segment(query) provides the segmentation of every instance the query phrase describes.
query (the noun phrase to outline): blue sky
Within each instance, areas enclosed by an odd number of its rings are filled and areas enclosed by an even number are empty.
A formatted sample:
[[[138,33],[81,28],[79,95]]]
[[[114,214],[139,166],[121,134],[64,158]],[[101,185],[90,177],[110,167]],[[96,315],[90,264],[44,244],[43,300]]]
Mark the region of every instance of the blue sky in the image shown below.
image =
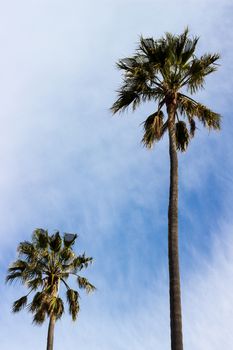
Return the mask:
[[[207,79],[206,89],[198,94],[197,99],[223,115],[222,132],[214,133],[199,129],[186,154],[179,155],[180,175],[180,249],[185,349],[190,350],[210,350],[230,349],[233,342],[232,325],[233,303],[233,221],[232,216],[233,176],[232,138],[233,122],[231,117],[233,41],[232,27],[233,9],[231,0],[177,1],[127,0],[107,1],[42,0],[0,1],[0,40],[1,44],[0,69],[1,120],[0,137],[0,233],[1,237],[0,272],[3,282],[9,263],[16,258],[16,244],[25,239],[29,239],[35,227],[79,233],[78,250],[94,257],[94,264],[86,274],[98,289],[94,295],[82,296],[78,322],[72,323],[67,312],[63,320],[57,323],[55,338],[55,350],[72,349],[77,346],[85,350],[109,350],[170,349],[169,322],[167,252],[167,211],[169,163],[166,137],[149,152],[140,143],[143,134],[140,124],[153,109],[153,104],[143,106],[133,113],[129,111],[120,117],[111,116],[109,109],[115,99],[121,76],[114,66],[117,59],[133,54],[140,35],[159,37],[166,31],[180,33],[188,25],[192,34],[200,36],[198,52],[218,52],[222,55],[219,71]],[[15,315],[10,312],[12,302],[25,293],[21,286],[5,286],[2,281],[0,308],[1,350],[42,349],[45,345],[47,324],[37,328],[31,324],[31,315],[25,312]]]

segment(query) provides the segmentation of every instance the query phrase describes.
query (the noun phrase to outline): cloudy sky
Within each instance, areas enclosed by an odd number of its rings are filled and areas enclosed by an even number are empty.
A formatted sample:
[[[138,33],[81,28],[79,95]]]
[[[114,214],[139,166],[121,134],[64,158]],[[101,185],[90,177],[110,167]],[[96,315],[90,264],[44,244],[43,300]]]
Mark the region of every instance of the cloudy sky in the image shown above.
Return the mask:
[[[151,152],[143,148],[140,142],[142,135],[141,123],[153,110],[153,105],[144,105],[133,114],[130,110],[123,115],[113,117],[108,110],[115,99],[121,77],[115,66],[116,60],[133,54],[140,35],[158,38],[167,31],[179,34],[188,25],[192,34],[200,36],[198,53],[217,52],[221,53],[221,65],[217,73],[207,79],[206,89],[198,94],[197,99],[223,115],[222,132],[212,133],[199,129],[186,154],[179,155],[180,175],[180,209],[179,216],[184,342],[186,350],[210,350],[231,349],[233,341],[233,201],[233,120],[231,115],[233,82],[233,5],[231,0],[156,0],[88,0],[84,1],[76,0],[0,0],[0,41],[1,45],[0,66],[1,125],[0,132],[0,228],[1,246],[0,257],[1,293],[0,308],[1,350],[45,349],[47,323],[40,327],[33,326],[31,315],[25,311],[13,316],[11,312],[12,302],[24,294],[24,289],[17,285],[6,286],[4,282],[7,266],[15,259],[17,243],[30,238],[32,231],[39,226],[52,232],[56,230],[79,233],[78,251],[94,257],[94,263],[86,274],[97,288],[95,295],[82,295],[80,316],[76,323],[72,323],[67,312],[64,318],[56,326],[55,349],[112,350],[170,349],[167,256],[167,211],[169,162],[166,136]]]

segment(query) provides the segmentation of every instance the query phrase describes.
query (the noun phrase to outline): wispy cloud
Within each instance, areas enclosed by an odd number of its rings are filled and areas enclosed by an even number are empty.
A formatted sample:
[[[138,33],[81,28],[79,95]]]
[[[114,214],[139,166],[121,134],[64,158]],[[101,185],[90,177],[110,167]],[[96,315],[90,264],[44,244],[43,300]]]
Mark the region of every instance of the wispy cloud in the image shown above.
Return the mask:
[[[111,117],[109,110],[121,77],[114,67],[115,60],[133,53],[140,34],[158,37],[166,31],[180,33],[188,23],[192,33],[200,35],[200,52],[215,51],[222,53],[222,65],[217,73],[207,80],[206,90],[200,93],[198,98],[225,116],[221,135],[199,130],[187,153],[180,156],[180,236],[183,285],[185,345],[191,350],[230,348],[232,341],[230,318],[232,307],[232,241],[230,237],[232,226],[231,218],[232,176],[231,98],[232,90],[232,33],[227,26],[232,20],[233,13],[231,1],[180,1],[173,2],[130,0],[88,2],[62,1],[23,1],[4,2],[0,6],[0,32],[2,52],[0,70],[1,117],[0,140],[0,196],[1,276],[3,280],[7,265],[14,259],[16,246],[20,240],[27,239],[35,227],[80,232],[79,248],[94,256],[96,262],[89,274],[99,289],[96,295],[81,299],[82,312],[78,324],[72,325],[67,317],[57,326],[56,349],[79,347],[90,350],[101,349],[169,349],[169,324],[166,252],[167,248],[166,235],[168,176],[168,156],[166,138],[150,153],[140,145],[141,133],[140,124],[151,111],[153,104],[141,108],[132,115],[130,110],[125,116]],[[21,290],[2,286],[0,323],[3,335],[1,346],[3,350],[29,348],[42,349],[47,327],[32,328],[29,314],[10,315],[10,305]],[[214,241],[213,230],[219,238]]]

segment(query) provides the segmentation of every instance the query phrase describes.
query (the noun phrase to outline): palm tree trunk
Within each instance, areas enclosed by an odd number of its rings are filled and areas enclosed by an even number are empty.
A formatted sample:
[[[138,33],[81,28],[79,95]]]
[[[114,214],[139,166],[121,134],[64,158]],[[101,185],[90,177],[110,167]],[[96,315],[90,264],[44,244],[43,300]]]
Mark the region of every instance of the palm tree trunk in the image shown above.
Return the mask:
[[[55,324],[56,320],[54,315],[51,315],[50,318],[49,327],[48,327],[47,344],[47,350],[53,350],[54,331]]]
[[[169,270],[169,281],[170,303],[170,317],[171,339],[171,350],[183,350],[182,329],[181,297],[180,286],[179,258],[178,243],[178,160],[176,147],[175,128],[175,105],[168,107],[169,119],[169,144],[170,166],[170,187],[169,196],[168,219],[168,248]]]

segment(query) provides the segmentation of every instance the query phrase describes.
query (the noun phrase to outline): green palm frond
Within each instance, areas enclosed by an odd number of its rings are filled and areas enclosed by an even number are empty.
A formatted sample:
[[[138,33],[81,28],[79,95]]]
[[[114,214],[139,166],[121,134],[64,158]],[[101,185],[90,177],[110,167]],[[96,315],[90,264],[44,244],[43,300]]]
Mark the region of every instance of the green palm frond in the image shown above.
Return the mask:
[[[48,247],[49,239],[48,235],[48,231],[40,228],[37,229],[33,231],[32,241],[35,246],[40,249],[46,249]]]
[[[187,27],[184,32],[179,36],[176,38],[175,43],[175,47],[176,57],[178,62],[181,66],[182,67],[185,65],[194,54],[199,38],[197,37],[192,38],[192,39],[188,37],[189,31]]]
[[[12,311],[15,313],[21,311],[27,304],[27,296],[24,296],[14,302],[12,307]]]
[[[46,311],[45,307],[41,306],[34,314],[33,319],[33,323],[34,323],[38,325],[42,325],[44,322],[47,315],[47,311]]]
[[[86,278],[80,276],[79,275],[77,279],[78,281],[79,287],[82,289],[86,289],[84,290],[88,293],[92,292],[96,289],[95,286],[90,283]]]
[[[185,122],[182,121],[178,121],[175,126],[176,126],[176,141],[177,149],[182,152],[186,151],[190,139],[188,130],[186,126]]]
[[[134,110],[140,103],[140,98],[139,94],[134,91],[127,90],[123,89],[119,90],[118,93],[119,99],[115,102],[111,108],[111,110],[113,113],[114,114],[118,112],[119,111],[124,111],[132,103]]]
[[[221,117],[219,114],[212,111],[208,108],[205,106],[201,104],[198,104],[197,109],[197,116],[204,126],[209,128],[210,129],[220,130],[221,126]]]
[[[210,128],[211,129],[219,130],[221,125],[221,118],[220,114],[214,112],[202,104],[197,102],[194,100],[183,94],[179,94],[178,97],[178,103],[177,107],[179,112],[182,114],[187,116],[189,120],[194,118],[192,117],[197,117],[200,122],[206,127]]]
[[[187,70],[187,79],[183,82],[182,86],[186,85],[188,90],[192,93],[191,94],[195,93],[198,89],[203,88],[205,79],[205,77],[211,73],[216,71],[217,70],[217,66],[215,62],[220,58],[220,55],[216,54],[208,54],[201,56],[200,59],[194,58],[190,64]]]
[[[28,268],[28,263],[26,261],[19,259],[17,260],[12,264],[11,265],[8,269],[8,272],[18,271],[17,270],[22,272],[23,271]]]
[[[36,251],[34,246],[31,242],[25,241],[20,243],[17,250],[18,250],[19,256],[24,256],[26,261],[30,262],[31,261],[32,261],[36,254]]]
[[[56,300],[53,310],[53,313],[56,317],[56,319],[60,319],[62,316],[64,312],[64,306],[63,302],[61,298],[57,297]]]
[[[15,271],[17,272],[12,272],[6,276],[6,283],[9,283],[7,282],[11,283],[16,280],[17,280],[23,283],[24,281],[24,279],[23,272],[19,271]]]
[[[64,311],[64,307],[63,302],[61,298],[56,296],[52,296],[47,302],[46,308],[47,310],[48,315],[53,315],[57,318],[56,319],[62,318],[61,317]]]
[[[42,275],[39,277],[37,277],[31,280],[27,281],[27,284],[29,288],[33,290],[37,290],[38,288],[43,286],[43,282]]]
[[[86,268],[93,262],[93,258],[91,257],[87,257],[86,258],[85,253],[77,257],[73,260],[71,268],[72,268],[75,273],[82,270],[84,268]]]
[[[29,311],[34,312],[38,310],[39,310],[42,305],[47,305],[48,299],[48,294],[47,296],[46,292],[42,291],[43,292],[37,292],[34,296],[32,301],[29,305]]]
[[[55,252],[59,252],[61,248],[62,244],[62,239],[59,233],[60,232],[56,232],[55,234],[50,237],[49,242],[50,249]]]

